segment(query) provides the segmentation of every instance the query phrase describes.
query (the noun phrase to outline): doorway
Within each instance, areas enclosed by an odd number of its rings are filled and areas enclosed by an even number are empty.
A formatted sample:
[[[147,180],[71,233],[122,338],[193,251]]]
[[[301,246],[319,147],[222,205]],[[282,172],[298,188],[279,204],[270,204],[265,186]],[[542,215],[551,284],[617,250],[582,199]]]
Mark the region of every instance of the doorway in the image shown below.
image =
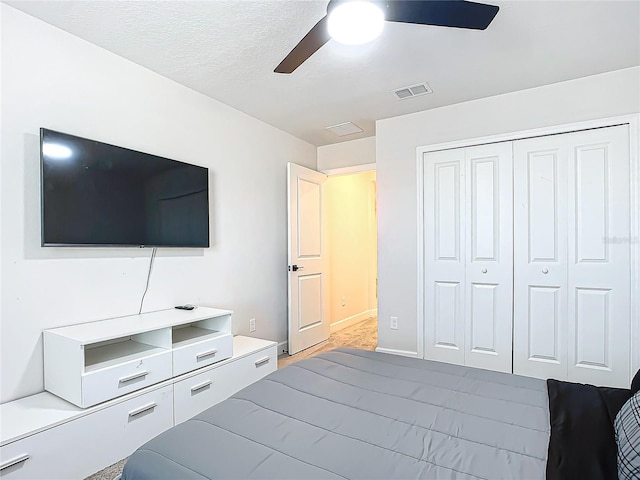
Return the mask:
[[[328,283],[330,336],[328,340],[288,357],[281,357],[278,362],[280,367],[298,360],[342,346],[348,346],[370,350],[374,350],[377,345],[377,223],[376,200],[376,173],[374,169],[349,173],[341,171],[338,175],[327,171],[328,177],[323,186],[323,193],[326,197],[325,210],[323,217],[323,229],[327,232],[326,239],[328,255]]]
[[[326,183],[326,193],[328,197],[327,227],[329,236],[330,308],[330,332],[334,333],[368,319],[377,317],[377,238],[376,215],[376,171],[367,171],[358,173],[329,176]]]

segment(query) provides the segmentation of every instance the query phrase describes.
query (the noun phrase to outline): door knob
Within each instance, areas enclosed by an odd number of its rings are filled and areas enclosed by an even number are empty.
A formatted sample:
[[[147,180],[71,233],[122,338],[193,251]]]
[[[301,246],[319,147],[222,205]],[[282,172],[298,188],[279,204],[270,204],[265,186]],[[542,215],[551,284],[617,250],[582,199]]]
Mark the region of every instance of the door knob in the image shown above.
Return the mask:
[[[548,268],[543,268],[542,271],[543,274],[547,274],[549,272]]]
[[[486,274],[487,273],[487,269],[485,268],[483,268],[482,271],[483,274]]]
[[[304,268],[304,266],[293,265],[289,267],[290,272],[291,271],[295,271],[294,272],[299,270],[303,270]]]

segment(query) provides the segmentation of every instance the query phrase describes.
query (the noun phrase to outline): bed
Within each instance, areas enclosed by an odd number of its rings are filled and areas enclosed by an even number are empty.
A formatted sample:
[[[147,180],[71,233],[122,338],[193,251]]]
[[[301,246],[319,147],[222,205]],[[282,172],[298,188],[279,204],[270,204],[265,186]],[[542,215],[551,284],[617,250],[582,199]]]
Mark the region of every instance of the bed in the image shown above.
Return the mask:
[[[134,452],[125,465],[121,480],[168,479],[276,478],[281,479],[398,479],[421,478],[446,479],[534,479],[557,478],[547,472],[552,419],[550,413],[547,381],[496,372],[348,348],[341,348],[296,363],[275,372],[217,405],[163,433]]]

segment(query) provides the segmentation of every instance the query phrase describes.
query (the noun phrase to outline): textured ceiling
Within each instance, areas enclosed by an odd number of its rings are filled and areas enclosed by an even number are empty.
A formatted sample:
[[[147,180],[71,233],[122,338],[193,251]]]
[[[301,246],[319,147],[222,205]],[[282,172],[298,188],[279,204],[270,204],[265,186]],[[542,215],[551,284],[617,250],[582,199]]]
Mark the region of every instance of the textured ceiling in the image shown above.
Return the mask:
[[[343,46],[331,40],[291,75],[273,74],[273,69],[317,21],[325,14],[327,1],[280,0],[234,1],[99,1],[50,0],[44,1],[6,1],[12,6],[303,139],[317,146],[374,135],[376,120],[640,64],[640,0],[623,1],[486,1],[502,8],[486,31],[479,31],[386,22],[382,36],[365,46]],[[392,91],[397,88],[427,81],[435,93],[398,101]],[[337,138],[323,127],[352,120],[364,129],[363,133]]]

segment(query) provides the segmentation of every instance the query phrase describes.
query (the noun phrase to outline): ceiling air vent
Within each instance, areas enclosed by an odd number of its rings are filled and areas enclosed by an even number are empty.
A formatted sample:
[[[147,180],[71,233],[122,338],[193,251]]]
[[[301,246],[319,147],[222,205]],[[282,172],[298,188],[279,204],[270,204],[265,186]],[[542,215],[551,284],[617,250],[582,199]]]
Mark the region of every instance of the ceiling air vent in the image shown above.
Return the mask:
[[[342,123],[326,127],[324,129],[338,136],[344,136],[357,133],[363,132],[363,129],[351,122]]]
[[[426,82],[419,84],[405,87],[395,90],[394,93],[399,100],[432,93],[433,91]]]

